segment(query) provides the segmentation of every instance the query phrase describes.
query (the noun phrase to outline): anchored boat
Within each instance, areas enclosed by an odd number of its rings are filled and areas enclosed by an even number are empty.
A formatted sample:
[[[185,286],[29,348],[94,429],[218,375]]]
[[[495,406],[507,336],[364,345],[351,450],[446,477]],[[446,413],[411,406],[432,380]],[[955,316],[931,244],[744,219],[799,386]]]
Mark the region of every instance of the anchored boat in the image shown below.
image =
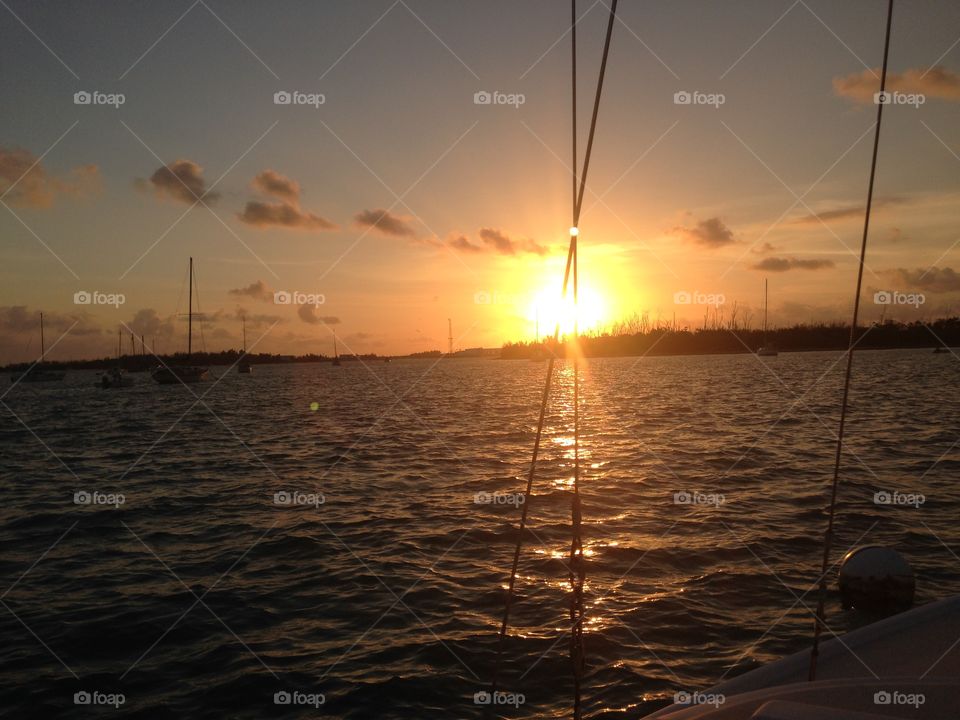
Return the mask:
[[[153,379],[160,384],[194,383],[206,380],[209,376],[208,369],[200,366],[190,365],[174,366],[162,365],[154,368],[151,372]],[[193,316],[192,307],[193,285],[193,257],[189,261],[188,328],[188,361],[192,356],[192,324]]]

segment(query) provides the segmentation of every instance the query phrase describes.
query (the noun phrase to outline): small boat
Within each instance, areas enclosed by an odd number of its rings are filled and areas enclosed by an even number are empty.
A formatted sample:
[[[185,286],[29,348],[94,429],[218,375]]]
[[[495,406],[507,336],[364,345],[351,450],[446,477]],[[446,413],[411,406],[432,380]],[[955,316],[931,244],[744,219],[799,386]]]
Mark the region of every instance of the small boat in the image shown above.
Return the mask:
[[[336,341],[336,335],[334,330],[333,334],[334,348],[334,356],[332,362],[332,366],[340,366],[341,362],[338,355]]]
[[[65,371],[55,370],[44,367],[42,363],[45,355],[43,315],[41,311],[40,318],[41,354],[39,359],[22,373],[11,375],[11,383],[26,382],[48,382],[61,381],[65,376]]]
[[[238,373],[243,374],[248,374],[252,373],[252,366],[246,355],[245,317],[241,316],[242,323],[243,343],[243,347],[241,359],[239,360],[237,368]]]
[[[763,357],[770,357],[778,355],[778,350],[775,343],[767,342],[767,327],[768,305],[768,282],[765,278],[764,307],[763,334],[763,343],[756,352],[757,355]]]
[[[106,370],[101,376],[99,384],[103,389],[126,387],[134,385],[133,378],[127,376],[126,372],[121,366],[121,354],[122,330],[118,330],[117,361],[117,367]]]
[[[151,370],[151,375],[156,382],[163,385],[182,383],[189,384],[205,380],[210,376],[207,368],[192,365],[176,366],[161,365]],[[192,357],[192,321],[193,317],[192,308],[193,282],[193,257],[189,261],[188,330],[188,358]]]

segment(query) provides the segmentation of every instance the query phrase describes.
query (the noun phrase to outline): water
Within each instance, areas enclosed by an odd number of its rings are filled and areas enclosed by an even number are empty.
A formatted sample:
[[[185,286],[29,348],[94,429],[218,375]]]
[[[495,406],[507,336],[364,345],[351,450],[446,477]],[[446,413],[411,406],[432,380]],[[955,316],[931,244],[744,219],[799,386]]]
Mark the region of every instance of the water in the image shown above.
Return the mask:
[[[157,386],[144,374],[131,389],[106,391],[93,387],[94,373],[71,372],[64,384],[17,386],[6,395],[0,417],[3,661],[0,706],[15,717],[72,717],[74,692],[123,693],[120,717],[211,717],[472,718],[482,715],[472,699],[490,677],[518,513],[514,504],[474,502],[477,493],[517,493],[525,482],[545,365],[523,361],[442,361],[257,367],[253,376],[235,375],[191,388]],[[635,718],[664,705],[678,690],[696,690],[808,646],[842,378],[839,353],[808,353],[761,360],[751,356],[590,360],[583,379],[585,544],[588,556],[585,705],[590,718]],[[835,557],[855,544],[882,543],[904,551],[918,573],[919,603],[960,591],[960,532],[956,527],[960,366],[955,357],[920,351],[882,351],[857,355]],[[566,625],[572,435],[569,367],[559,367],[526,535],[510,638],[505,646],[502,689],[524,695],[524,705],[501,710],[504,717],[568,717],[571,692]],[[321,708],[273,705],[278,691],[324,694]],[[875,491],[924,494],[921,507],[876,505]],[[859,622],[830,595],[829,625],[840,633]],[[74,504],[79,491],[123,494],[121,506]],[[276,492],[316,494],[314,506],[276,505]],[[701,493],[717,505],[675,504],[680,492]]]

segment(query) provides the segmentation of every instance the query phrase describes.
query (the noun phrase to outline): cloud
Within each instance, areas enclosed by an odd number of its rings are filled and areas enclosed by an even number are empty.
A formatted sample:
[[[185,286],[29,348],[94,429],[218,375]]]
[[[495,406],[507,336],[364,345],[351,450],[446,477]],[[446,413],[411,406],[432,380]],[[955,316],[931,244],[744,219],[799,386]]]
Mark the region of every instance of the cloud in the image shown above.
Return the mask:
[[[717,217],[713,217],[698,222],[696,226],[692,228],[678,226],[671,231],[689,241],[707,248],[719,248],[736,242],[733,232]]]
[[[287,202],[273,203],[268,203],[257,201],[248,201],[242,213],[238,214],[239,219],[246,224],[261,228],[274,226],[289,229],[316,231],[333,230],[338,227],[335,223],[315,214],[301,210],[298,206]]]
[[[274,291],[261,280],[258,280],[246,287],[233,289],[227,291],[231,295],[241,297],[246,297],[267,302],[272,302],[274,298]]]
[[[303,322],[313,325],[323,324],[328,325],[333,325],[340,324],[340,318],[333,316],[318,316],[316,313],[316,307],[312,305],[301,305],[298,309],[297,314]]]
[[[465,235],[460,235],[448,240],[448,245],[456,250],[471,253],[479,253],[483,252],[483,248],[470,242]]]
[[[751,248],[750,252],[757,254],[765,254],[776,251],[780,249],[773,245],[769,242],[765,242],[761,245],[756,247]]]
[[[142,309],[137,311],[133,319],[127,322],[126,324],[130,331],[139,336],[150,337],[159,336],[168,337],[174,334],[174,324],[172,318],[161,318],[153,308]]]
[[[901,268],[890,269],[878,273],[888,279],[896,290],[913,289],[936,293],[960,291],[960,275],[950,267],[937,268],[933,267],[926,269],[918,269],[912,270]]]
[[[271,169],[267,169],[257,174],[251,184],[256,192],[263,194],[281,198],[295,203],[299,201],[301,190],[299,183]]]
[[[98,165],[90,164],[76,167],[67,176],[55,177],[47,173],[40,160],[29,151],[22,149],[7,149],[0,147],[0,195],[6,194],[5,201],[14,206],[30,208],[50,208],[58,195],[81,195],[88,192],[97,192],[100,188],[100,177]]]
[[[922,94],[928,97],[955,102],[960,101],[960,75],[940,66],[935,66],[929,70],[909,69],[902,73],[892,73],[888,71],[886,89],[891,92]],[[874,94],[879,91],[880,68],[834,78],[832,82],[835,94],[861,104],[873,104]]]
[[[102,331],[100,327],[93,324],[92,318],[85,313],[64,314],[46,311],[43,315],[44,327],[48,334],[46,339],[48,350],[58,335],[65,333],[69,330],[69,336],[99,335]],[[25,334],[36,334],[37,346],[39,346],[40,320],[40,311],[28,311],[27,306],[0,306],[0,333]]]
[[[384,209],[375,209],[373,210],[363,210],[355,215],[354,219],[358,225],[377,229],[384,234],[397,237],[414,237],[415,233],[409,219],[394,215]]]
[[[335,230],[338,226],[328,219],[301,209],[300,204],[301,189],[299,183],[273,170],[267,169],[257,174],[251,184],[255,191],[281,200],[277,202],[248,201],[238,217],[243,223],[259,228],[273,227],[309,231]]]
[[[500,254],[513,255],[522,252],[544,256],[549,252],[548,248],[531,239],[514,240],[498,229],[486,228],[481,228],[479,232],[480,240],[490,249]]]
[[[191,204],[198,202],[211,205],[219,199],[219,194],[208,190],[203,175],[203,168],[198,164],[192,161],[184,159],[179,159],[169,165],[158,168],[151,176],[147,182],[140,179],[134,182],[141,190],[152,186],[157,197],[171,199],[175,201]]]
[[[775,257],[769,257],[750,267],[754,270],[773,272],[784,272],[795,269],[814,270],[833,268],[835,265],[833,261],[828,259],[810,259]]]
[[[847,206],[817,213],[811,213],[791,221],[791,224],[815,224],[832,220],[863,219],[865,212],[865,206],[861,204]],[[874,200],[873,205],[873,211],[896,205],[906,204],[909,199],[902,197],[887,197]]]

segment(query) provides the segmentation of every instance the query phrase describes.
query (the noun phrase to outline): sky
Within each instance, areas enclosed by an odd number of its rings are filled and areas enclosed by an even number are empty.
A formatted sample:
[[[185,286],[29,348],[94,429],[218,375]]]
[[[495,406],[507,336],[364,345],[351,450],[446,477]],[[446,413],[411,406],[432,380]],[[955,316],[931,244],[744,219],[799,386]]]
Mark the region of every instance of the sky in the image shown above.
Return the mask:
[[[194,347],[215,350],[240,347],[242,316],[251,350],[281,353],[331,352],[334,331],[342,352],[397,354],[446,348],[449,317],[456,348],[490,347],[548,332],[558,317],[571,321],[558,300],[571,217],[570,5],[558,0],[355,0],[276,3],[216,0],[96,3],[4,0],[0,17],[0,364],[31,359],[39,353],[38,313],[43,312],[50,360],[111,355],[119,328],[129,328],[162,353],[186,349],[187,258],[194,257],[200,314]],[[856,278],[886,21],[884,0],[620,1],[580,226],[581,328],[599,332],[634,314],[687,328],[712,320],[757,328],[762,321],[764,279],[770,286],[769,316],[773,325],[849,319]],[[895,7],[888,79],[894,102],[885,106],[864,285],[863,320],[923,320],[960,311],[960,195],[960,4],[913,0]],[[579,114],[581,161],[608,14],[607,0],[578,0]]]

